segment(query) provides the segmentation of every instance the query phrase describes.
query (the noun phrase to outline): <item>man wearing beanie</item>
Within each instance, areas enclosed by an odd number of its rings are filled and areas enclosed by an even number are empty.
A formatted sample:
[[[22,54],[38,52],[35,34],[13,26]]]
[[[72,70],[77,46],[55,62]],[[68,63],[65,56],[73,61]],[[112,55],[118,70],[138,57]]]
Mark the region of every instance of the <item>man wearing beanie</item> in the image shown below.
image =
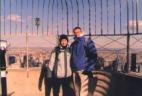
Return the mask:
[[[67,35],[62,34],[61,36],[60,34],[59,41],[59,45],[55,47],[51,54],[50,61],[49,60],[49,65],[48,65],[50,70],[51,70],[53,74],[52,73],[53,77],[53,95],[55,96],[59,96],[59,92],[60,86],[62,86],[63,94],[62,96],[74,96],[73,94],[73,90],[70,85],[71,85],[72,77],[72,73],[70,65],[70,58],[71,54],[70,51],[70,47],[68,45],[68,39]]]

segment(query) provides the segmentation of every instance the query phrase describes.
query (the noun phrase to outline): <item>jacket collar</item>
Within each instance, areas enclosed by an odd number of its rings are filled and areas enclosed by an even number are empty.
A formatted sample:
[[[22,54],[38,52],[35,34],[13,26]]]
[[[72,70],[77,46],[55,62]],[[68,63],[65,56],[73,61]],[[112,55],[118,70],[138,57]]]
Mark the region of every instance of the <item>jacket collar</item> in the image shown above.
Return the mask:
[[[85,39],[84,35],[83,35],[79,37],[75,37],[75,39],[74,37],[75,41],[84,41]]]
[[[60,44],[59,47],[61,50],[64,50],[62,46]],[[69,45],[67,45],[66,49],[70,48],[69,47]]]

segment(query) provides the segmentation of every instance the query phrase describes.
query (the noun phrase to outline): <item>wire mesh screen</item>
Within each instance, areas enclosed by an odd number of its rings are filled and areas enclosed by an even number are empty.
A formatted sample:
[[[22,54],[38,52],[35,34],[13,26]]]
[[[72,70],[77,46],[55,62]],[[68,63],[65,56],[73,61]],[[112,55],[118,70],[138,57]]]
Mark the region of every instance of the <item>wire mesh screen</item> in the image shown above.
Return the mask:
[[[27,32],[33,35],[47,35],[51,34],[56,35],[64,33],[65,34],[71,35],[72,33],[72,29],[77,26],[81,26],[83,30],[86,35],[126,35],[127,33],[132,34],[141,34],[142,32],[141,26],[142,14],[141,15],[142,0],[1,0],[0,12],[1,14],[1,34],[7,35],[9,34],[11,35],[24,34]]]

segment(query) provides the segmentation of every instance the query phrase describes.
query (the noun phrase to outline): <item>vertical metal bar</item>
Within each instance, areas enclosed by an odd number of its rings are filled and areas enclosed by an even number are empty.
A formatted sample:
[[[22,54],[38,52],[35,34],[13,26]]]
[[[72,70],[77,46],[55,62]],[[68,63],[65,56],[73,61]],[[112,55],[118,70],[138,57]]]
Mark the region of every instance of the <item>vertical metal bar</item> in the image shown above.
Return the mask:
[[[109,16],[109,11],[108,7],[109,5],[109,1],[107,0],[106,5],[107,3],[107,34],[109,34],[109,28],[108,30],[109,24],[109,19],[108,14]]]
[[[23,27],[23,23],[22,25],[23,21],[22,18],[23,20],[23,11],[22,13],[23,9],[23,0],[21,0],[21,35],[23,32],[22,33]]]
[[[6,18],[5,19],[6,13],[5,15],[6,11],[6,6],[5,8],[6,5],[5,0],[3,0],[4,4],[4,36],[6,34],[5,31],[5,20]],[[1,5],[0,4],[0,6],[1,6]]]
[[[57,1],[57,34],[59,37],[59,32],[58,19],[58,15],[59,6],[58,2],[59,4],[58,0]]]
[[[42,13],[42,35],[44,35],[44,10],[45,4],[45,0],[43,0],[43,4]]]
[[[132,27],[133,25],[132,30],[133,35],[134,33],[134,1],[132,0]]]
[[[62,10],[62,35],[63,33],[63,22],[64,18],[63,13],[63,1],[61,0],[61,4]]]
[[[54,0],[53,0],[52,5],[52,33],[54,33],[54,29],[53,31],[54,27],[54,20],[53,16],[54,8]]]
[[[11,0],[10,1],[9,5],[10,3],[10,36],[11,34]]]
[[[1,31],[1,0],[0,1],[0,41],[1,39],[1,34],[2,36]],[[1,41],[0,44],[1,46]]]
[[[83,30],[85,30],[85,26],[84,17],[84,0],[82,0],[83,12]]]
[[[68,11],[68,5],[67,0],[65,0],[66,7],[67,9],[66,8],[67,20],[67,35],[69,35],[69,24],[68,17],[69,17],[68,14],[69,9]]]
[[[90,2],[90,0],[88,0],[88,4],[89,10],[88,9],[89,13],[89,38],[91,38],[91,10],[90,5],[91,7]]]
[[[97,25],[96,20],[97,17],[96,12],[96,0],[94,0],[95,8],[95,34],[97,34],[96,31],[96,23]]]
[[[122,7],[121,2],[122,4],[121,0],[119,0],[119,4],[120,12],[120,34],[122,34],[122,14],[121,9],[122,11]]]
[[[116,25],[115,18],[115,0],[114,1],[114,36],[116,33],[116,28],[115,30]]]
[[[29,60],[28,62],[29,58],[29,55],[28,57],[29,53],[28,44],[29,41],[28,38],[29,40],[28,35],[28,13],[27,16],[26,21],[27,19],[26,24],[26,58],[27,56],[26,64],[27,62],[26,67],[27,73],[27,77],[29,77]],[[28,9],[28,0],[27,1],[27,11]]]
[[[40,7],[39,9],[40,1],[41,0],[38,0],[37,4],[38,3],[37,7],[38,5],[37,14],[37,18],[41,17],[39,16],[40,14],[39,15]],[[39,34],[39,28],[37,26],[37,37]]]
[[[48,8],[47,15],[48,16],[47,19],[47,36],[49,32],[49,16],[50,4],[50,0],[49,0],[48,4]]]
[[[102,30],[103,23],[102,25],[103,21],[103,14],[102,10],[103,12],[102,7],[103,7],[102,4],[102,0],[101,1],[101,36],[103,33],[103,28]]]
[[[126,69],[127,67],[126,72],[129,72],[130,60],[129,62],[130,58],[130,35],[128,33],[127,38],[127,61],[126,65],[127,63],[126,67]]]
[[[127,59],[126,68],[126,72],[129,72],[130,60],[130,40],[129,27],[129,5],[128,0],[126,0],[127,6]]]
[[[39,13],[40,7],[39,9],[40,1],[41,0],[38,0],[38,8],[37,12],[38,10],[37,15],[39,18]]]
[[[76,0],[77,8],[77,26],[79,26],[79,13],[80,15],[79,11],[79,7],[78,0]]]
[[[138,7],[138,0],[136,0],[136,32],[138,35],[139,31],[139,24],[138,19],[139,14],[138,10],[139,12]]]
[[[15,28],[15,33],[18,34],[17,31],[17,22],[15,22],[16,23]],[[18,13],[17,9],[18,10],[17,0],[16,1],[16,13]],[[17,17],[16,16],[16,21],[17,21]]]
[[[1,81],[0,79],[1,83],[0,81],[1,85],[0,88],[1,86],[1,96],[7,96],[7,84],[6,71],[6,61],[5,56],[6,58],[5,54],[6,56],[6,50],[5,49],[3,50],[4,49],[0,50],[0,58],[1,62],[0,66],[1,64],[0,70],[0,74],[4,74],[0,76]],[[0,3],[0,4],[1,4],[2,3]],[[0,8],[0,10],[1,10],[1,9]],[[0,1],[1,2],[1,0]]]
[[[69,0],[71,4],[72,14],[72,30],[73,28],[73,23],[74,19],[73,14],[73,7],[74,9],[73,5],[72,0]]]
[[[34,20],[33,15],[34,4],[34,0],[32,0],[32,35],[33,33],[33,18]]]
[[[29,58],[28,53],[29,55],[28,42],[28,32],[26,32],[26,65],[27,77],[29,77],[29,64],[28,60]]]

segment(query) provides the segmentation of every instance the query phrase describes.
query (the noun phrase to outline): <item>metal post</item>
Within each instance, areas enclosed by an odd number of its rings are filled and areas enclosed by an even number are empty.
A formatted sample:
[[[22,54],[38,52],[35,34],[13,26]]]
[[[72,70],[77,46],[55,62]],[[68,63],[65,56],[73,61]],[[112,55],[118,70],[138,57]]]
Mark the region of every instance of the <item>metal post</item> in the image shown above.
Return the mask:
[[[62,14],[62,23],[61,21],[62,27],[62,35],[64,30],[63,27],[63,23],[64,19],[63,12],[64,12],[63,8],[64,10],[63,5],[63,1],[61,0],[61,4]]]
[[[102,36],[103,32],[103,27],[102,29],[103,25],[103,4],[102,6],[103,2],[102,0],[100,1],[101,3],[101,9],[100,16],[101,14],[100,19],[101,19],[101,23],[100,27],[101,25],[101,31],[100,29],[101,33]]]
[[[0,1],[0,41],[1,39],[1,0]]]
[[[29,56],[28,43],[28,20],[27,18],[26,25],[26,66],[27,76],[28,79],[29,75],[29,60],[28,62],[29,59],[28,54]],[[28,9],[28,0],[27,1],[27,11]],[[27,17],[28,19],[28,16]]]
[[[52,11],[51,19],[52,23],[52,29],[51,27],[52,31],[50,32],[54,33],[54,19],[53,15],[54,17],[54,12]],[[54,0],[51,1],[53,1],[52,4],[52,10],[54,10]]]
[[[5,56],[6,50],[4,49],[0,49],[0,75],[1,83],[0,81],[1,85],[1,87],[2,91],[1,89],[2,95],[3,96],[7,96],[7,86],[6,73],[6,65]]]
[[[26,67],[27,73],[27,77],[29,77],[29,64],[28,60],[29,60],[28,56],[29,52],[28,45],[28,32],[26,32]]]
[[[5,23],[6,19],[6,4],[5,0],[3,1],[4,3],[4,36],[6,31],[5,32],[6,27],[5,29],[6,21]],[[0,4],[0,6],[1,6],[1,5]],[[0,19],[0,21],[1,21],[1,20]]]
[[[21,17],[21,21],[23,19],[23,0],[21,0],[21,15],[20,13]],[[22,33],[23,28],[23,23],[21,22],[21,35],[23,32]]]
[[[91,40],[91,10],[90,5],[90,1],[88,0],[88,4],[89,10],[88,9],[89,13],[89,21],[88,19],[89,23],[89,37]]]
[[[136,0],[136,33],[138,34],[139,33],[139,29],[138,20],[138,14],[139,16],[138,11],[138,0]]]
[[[57,3],[57,35],[59,35],[59,31],[58,20],[59,12],[58,11],[59,9],[59,5],[58,2],[59,4],[58,0],[56,1]]]
[[[116,33],[116,28],[115,30],[116,26],[116,21],[115,23],[116,15],[115,17],[116,12],[115,11],[116,11],[115,4],[115,0],[114,0],[114,36]]]
[[[42,11],[42,21],[43,19],[42,24],[42,35],[44,35],[44,14],[45,4],[45,0],[43,0],[43,4]]]
[[[79,4],[78,0],[76,0],[77,7],[76,11],[77,9],[76,13],[77,11],[77,26],[81,25],[80,24],[80,20],[79,19],[80,15],[79,17],[80,13],[79,8]]]
[[[126,59],[127,57],[126,70],[124,71],[129,72],[130,59],[130,36],[131,35],[127,34],[127,55]]]
[[[66,5],[66,9],[67,19],[67,33],[69,36],[69,11],[68,13],[69,10],[67,0],[65,0]]]
[[[11,21],[12,15],[11,17],[12,13],[12,9],[11,6],[12,8],[11,1],[11,0],[10,1],[9,5],[10,3],[9,7],[10,5],[10,36],[11,34],[12,29],[11,26],[12,26]]]
[[[109,24],[109,16],[108,18],[109,14],[109,1],[107,0],[106,4],[107,8],[107,34],[109,34],[109,28],[108,30]]]
[[[129,72],[130,58],[130,40],[129,27],[129,9],[128,0],[126,1],[127,5],[127,57],[126,55],[127,60],[126,65],[126,70],[124,71]]]
[[[50,2],[52,1],[48,0],[48,4],[47,7],[48,5],[47,16],[47,23],[46,21],[47,25],[47,36],[49,32],[49,22],[50,10]]]

